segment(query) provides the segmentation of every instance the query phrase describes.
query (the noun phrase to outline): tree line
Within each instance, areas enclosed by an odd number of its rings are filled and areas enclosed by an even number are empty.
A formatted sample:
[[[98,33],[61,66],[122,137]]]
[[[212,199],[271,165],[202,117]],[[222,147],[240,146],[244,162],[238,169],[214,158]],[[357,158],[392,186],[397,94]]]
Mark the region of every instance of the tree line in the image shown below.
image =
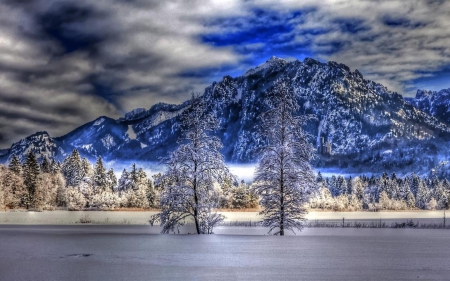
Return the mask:
[[[54,210],[58,208],[66,208],[70,210],[84,210],[88,209],[111,210],[121,208],[138,208],[142,209],[159,208],[159,199],[163,188],[161,184],[154,186],[155,181],[160,182],[161,174],[157,174],[150,177],[141,169],[132,164],[129,170],[124,169],[118,179],[113,169],[106,169],[100,156],[94,165],[87,158],[82,158],[76,148],[62,163],[44,158],[40,164],[31,152],[23,163],[14,154],[8,166],[0,165],[0,210],[23,208],[37,210]],[[239,209],[256,208],[258,204],[257,195],[251,190],[251,186],[243,181],[238,184],[233,182],[227,182],[222,185],[214,199],[218,202],[218,208],[231,209]]]
[[[124,170],[119,180],[112,169],[106,170],[101,157],[99,157],[94,166],[85,158],[81,158],[79,153],[76,149],[61,163],[44,158],[40,164],[32,152],[28,154],[23,164],[14,154],[8,166],[0,166],[0,208],[7,208],[11,209],[22,208],[40,210],[53,210],[59,207],[65,207],[69,210],[81,210],[87,208],[105,210],[109,210],[122,207],[135,208],[150,208],[156,206],[156,192],[152,182],[141,168],[139,170],[134,163],[130,171]]]
[[[426,177],[422,178],[414,173],[408,176],[402,177],[398,177],[394,172],[389,176],[386,172],[378,177],[373,176],[369,177],[365,176],[344,178],[343,176],[334,176],[324,179],[319,171],[317,178],[317,190],[314,196],[310,199],[309,206],[311,208],[339,211],[374,210],[411,210],[415,209],[428,210],[445,210],[449,208],[450,186],[450,182],[446,179],[440,180],[436,177]]]

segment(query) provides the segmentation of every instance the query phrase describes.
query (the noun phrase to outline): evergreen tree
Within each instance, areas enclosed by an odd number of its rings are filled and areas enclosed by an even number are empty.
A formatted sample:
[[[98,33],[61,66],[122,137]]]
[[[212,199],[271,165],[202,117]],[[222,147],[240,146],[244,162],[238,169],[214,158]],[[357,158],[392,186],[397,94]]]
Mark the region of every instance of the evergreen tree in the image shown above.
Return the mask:
[[[264,209],[259,213],[264,216],[263,226],[270,228],[269,233],[284,235],[286,230],[301,229],[307,212],[305,205],[309,200],[309,195],[316,185],[315,177],[309,163],[313,156],[313,147],[308,141],[308,135],[301,129],[308,119],[304,116],[293,116],[299,109],[296,93],[283,81],[278,81],[273,89],[269,92],[265,101],[269,109],[261,115],[262,123],[260,132],[265,140],[265,144],[262,148],[260,160],[255,173],[255,191],[261,197],[260,204]]]
[[[416,203],[414,196],[414,194],[410,191],[409,190],[406,196],[406,203],[409,209],[413,209],[415,207]]]
[[[145,192],[149,207],[156,207],[157,205],[157,196],[155,188],[153,183],[152,180],[148,179],[147,181],[146,188]]]
[[[108,176],[101,157],[98,157],[95,165],[94,172],[94,194],[99,194],[104,192],[108,190],[109,188],[109,178]]]
[[[38,186],[38,177],[40,173],[40,167],[33,153],[30,152],[28,155],[24,165],[23,176],[24,180],[24,184],[26,188],[28,193],[26,205],[27,205],[27,208],[31,207],[35,208],[35,196],[36,190]]]
[[[66,184],[69,186],[75,186],[73,187],[79,186],[80,182],[84,178],[85,174],[82,164],[82,161],[80,156],[78,150],[74,149],[72,153],[69,157],[65,159],[63,164],[62,167],[62,172],[66,180]]]
[[[424,181],[423,181],[419,178],[417,191],[416,200],[416,206],[420,209],[425,209],[427,202],[428,204],[429,198],[429,191]]]
[[[133,186],[131,179],[130,181],[130,176],[129,172],[126,171],[126,169],[124,169],[121,175],[121,178],[119,179],[118,186],[119,191],[124,191],[130,189],[132,189],[132,184]]]
[[[40,168],[43,174],[44,173],[51,173],[51,165],[49,161],[48,161],[46,157],[44,157],[42,162]]]
[[[61,170],[61,166],[59,162],[57,162],[53,159],[52,158],[51,167],[51,173],[54,174],[59,173]]]
[[[27,194],[28,194],[23,181],[22,175],[19,175],[12,171],[8,169],[2,177],[4,191],[5,193],[5,205],[12,209],[21,206],[25,206],[28,197]],[[22,170],[22,168],[19,169]]]
[[[320,171],[319,171],[316,178],[316,182],[318,183],[322,183],[324,180],[322,175]]]
[[[354,189],[353,186],[353,180],[351,176],[350,176],[348,180],[347,181],[347,190],[346,188],[347,194],[351,195],[352,194]]]
[[[129,174],[129,179],[130,179],[132,184],[132,188],[134,189],[138,188],[136,187],[137,185],[139,180],[139,176],[137,168],[135,163],[133,163],[131,169],[130,173]]]
[[[345,178],[341,175],[340,174],[337,178],[336,185],[335,196],[346,195],[347,193],[347,184]]]
[[[415,197],[417,197],[417,193],[419,188],[419,185],[422,181],[420,177],[416,174],[414,172],[411,176],[410,181],[410,187],[411,191]]]
[[[352,186],[353,190],[352,194],[353,193],[359,201],[363,201],[364,195],[364,190],[363,182],[359,177],[355,177],[352,181],[353,182]]]
[[[82,160],[82,167],[84,174],[85,177],[92,177],[94,175],[94,171],[90,162],[87,158],[84,157]]]
[[[111,167],[107,174],[108,178],[108,186],[110,191],[114,191],[117,186],[118,182],[117,181],[117,177],[116,177],[114,172],[112,168]]]
[[[22,174],[22,165],[20,161],[16,155],[14,154],[9,164],[9,170],[13,172],[17,175],[21,176]]]
[[[327,186],[331,193],[333,197],[337,197],[339,195],[337,189],[337,179],[335,175],[332,175],[330,179],[327,179]]]

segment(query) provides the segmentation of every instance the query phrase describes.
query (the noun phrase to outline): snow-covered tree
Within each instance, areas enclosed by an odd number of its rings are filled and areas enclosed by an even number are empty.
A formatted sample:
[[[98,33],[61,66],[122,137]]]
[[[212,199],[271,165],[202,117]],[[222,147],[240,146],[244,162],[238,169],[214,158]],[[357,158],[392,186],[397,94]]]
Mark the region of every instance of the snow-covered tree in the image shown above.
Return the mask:
[[[152,208],[157,206],[157,193],[152,180],[150,179],[147,180],[146,188],[145,192],[149,207],[151,207]]]
[[[429,191],[424,181],[423,181],[419,178],[417,190],[416,201],[416,206],[420,209],[425,209],[427,204],[429,200]]]
[[[40,167],[33,153],[30,152],[28,155],[23,168],[23,172],[24,184],[27,190],[27,201],[26,203],[28,209],[30,207],[35,208],[35,194],[38,187],[39,182],[38,177],[40,173]]]
[[[51,164],[48,160],[47,157],[43,157],[45,158],[43,159],[41,164],[40,167],[42,173],[51,173]]]
[[[353,189],[352,194],[355,195],[358,200],[362,202],[364,197],[364,189],[365,191],[364,183],[361,179],[360,177],[355,177],[352,181],[352,187]]]
[[[56,173],[57,173],[61,171],[61,167],[60,163],[56,161],[53,159],[51,163],[51,173],[55,174]]]
[[[152,222],[159,221],[163,228],[162,233],[167,233],[176,227],[184,224],[190,220],[194,222],[197,234],[209,234],[217,223],[223,220],[223,216],[213,213],[213,208],[218,206],[216,190],[214,188],[214,182],[220,183],[230,175],[221,152],[222,145],[219,138],[209,135],[220,127],[212,111],[207,111],[207,105],[203,97],[193,96],[189,107],[181,114],[181,122],[182,136],[178,147],[164,162],[167,166],[166,171],[159,180],[163,189],[160,198],[160,204],[161,212],[152,218]]]
[[[7,207],[11,208],[16,208],[25,205],[27,201],[27,191],[23,182],[23,177],[10,170],[8,170],[3,173],[2,178],[3,186],[5,194],[5,203]]]
[[[253,190],[251,190],[249,186],[248,186],[245,182],[240,184],[236,187],[232,188],[230,194],[231,196],[230,201],[230,207],[233,209],[256,208],[258,204],[258,200],[256,195]]]
[[[263,225],[270,228],[269,233],[284,235],[286,230],[301,229],[307,211],[304,205],[308,202],[310,193],[316,184],[314,174],[309,163],[313,156],[313,147],[308,141],[308,135],[301,129],[307,119],[305,116],[295,116],[298,106],[296,93],[283,81],[279,81],[269,93],[265,101],[269,109],[261,115],[261,134],[265,139],[265,145],[261,150],[261,155],[255,178],[255,190],[260,197],[260,204],[264,209],[259,213],[264,215]]]
[[[119,180],[118,185],[118,190],[120,191],[124,191],[132,188],[133,184],[130,178],[130,173],[125,170],[127,169],[124,169]]]
[[[347,193],[347,183],[345,179],[342,175],[337,176],[336,187],[335,195],[336,194],[335,196],[344,195],[348,194]]]
[[[425,208],[428,210],[435,210],[437,206],[437,203],[435,199],[433,198],[432,197],[429,201],[428,203],[427,201]]]
[[[94,194],[100,194],[110,189],[109,184],[109,178],[107,174],[106,170],[103,164],[103,161],[101,157],[98,157],[94,168],[93,182],[94,184]]]
[[[116,177],[114,172],[112,168],[109,168],[111,169],[107,172],[108,182],[108,189],[112,192],[116,189],[117,183],[117,177]]]
[[[6,195],[4,181],[4,176],[8,171],[6,167],[2,165],[0,165],[0,211],[2,211],[6,210]]]
[[[9,164],[9,170],[20,176],[22,175],[22,165],[20,161],[16,155],[14,154]]]
[[[121,201],[121,199],[118,194],[108,190],[100,193],[93,196],[92,201],[94,202],[93,205],[100,210],[113,210],[120,207]]]
[[[41,173],[38,177],[38,183],[35,194],[35,209],[53,210],[57,206],[57,202],[58,190],[61,186],[60,186],[64,181],[60,182],[55,178],[56,176],[49,173]]]
[[[79,191],[77,187],[68,186],[66,190],[66,203],[68,210],[74,211],[78,211],[83,209],[86,205],[87,202],[85,196]]]
[[[81,163],[85,178],[86,177],[93,177],[94,175],[94,170],[92,166],[92,165],[88,159],[84,157],[82,160],[82,163]]]
[[[62,172],[66,180],[66,184],[69,186],[78,186],[83,178],[84,178],[85,174],[80,156],[78,150],[74,149],[72,153],[69,157],[65,159],[63,164],[62,167]]]
[[[409,209],[413,209],[415,207],[416,201],[414,197],[414,193],[413,195],[412,191],[408,191],[408,192],[406,196],[406,202],[407,206]]]

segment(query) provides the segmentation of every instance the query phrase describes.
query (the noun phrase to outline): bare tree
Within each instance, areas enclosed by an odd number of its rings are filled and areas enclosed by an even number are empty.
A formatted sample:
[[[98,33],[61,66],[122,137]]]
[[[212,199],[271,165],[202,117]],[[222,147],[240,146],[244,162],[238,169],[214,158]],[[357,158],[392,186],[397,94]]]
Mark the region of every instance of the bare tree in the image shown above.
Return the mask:
[[[308,201],[310,193],[316,185],[315,176],[309,163],[313,156],[314,149],[308,141],[309,136],[302,130],[302,126],[310,118],[306,116],[294,116],[298,109],[297,96],[285,81],[278,81],[268,94],[265,101],[269,109],[261,115],[262,122],[261,127],[261,134],[265,139],[265,145],[262,147],[260,161],[255,173],[255,190],[260,197],[260,204],[264,209],[259,213],[264,215],[263,225],[270,228],[269,233],[284,235],[286,230],[301,230],[303,221],[307,212],[304,206]]]
[[[217,191],[214,187],[214,183],[220,183],[230,176],[229,170],[225,164],[223,156],[220,152],[222,145],[218,138],[209,134],[218,129],[218,122],[213,113],[207,110],[207,105],[201,96],[193,96],[190,105],[182,114],[181,121],[182,135],[179,146],[168,158],[163,161],[167,166],[167,171],[158,180],[156,184],[162,187],[160,202],[161,212],[152,217],[151,223],[159,221],[163,228],[162,233],[168,233],[176,227],[193,220],[195,224],[197,234],[210,234],[215,225],[225,218],[221,215],[213,212],[213,208],[218,206],[218,196]]]

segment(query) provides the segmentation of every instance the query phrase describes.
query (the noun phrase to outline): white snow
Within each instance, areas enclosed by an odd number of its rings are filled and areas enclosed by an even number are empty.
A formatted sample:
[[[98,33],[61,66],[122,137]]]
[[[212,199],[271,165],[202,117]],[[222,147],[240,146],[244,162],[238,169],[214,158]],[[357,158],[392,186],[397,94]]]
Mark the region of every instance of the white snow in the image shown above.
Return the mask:
[[[92,146],[92,144],[84,144],[86,145],[82,145],[81,147],[86,150],[89,151],[91,150]]]
[[[109,134],[108,134],[103,138],[101,140],[102,142],[105,147],[105,148],[109,149],[117,145],[116,144],[114,141],[114,138]]]
[[[136,139],[136,134],[133,129],[131,125],[129,125],[128,128],[127,133],[129,138],[132,139]]]
[[[97,126],[103,123],[105,120],[104,118],[99,118],[101,119],[96,120],[94,124],[92,125]]]

